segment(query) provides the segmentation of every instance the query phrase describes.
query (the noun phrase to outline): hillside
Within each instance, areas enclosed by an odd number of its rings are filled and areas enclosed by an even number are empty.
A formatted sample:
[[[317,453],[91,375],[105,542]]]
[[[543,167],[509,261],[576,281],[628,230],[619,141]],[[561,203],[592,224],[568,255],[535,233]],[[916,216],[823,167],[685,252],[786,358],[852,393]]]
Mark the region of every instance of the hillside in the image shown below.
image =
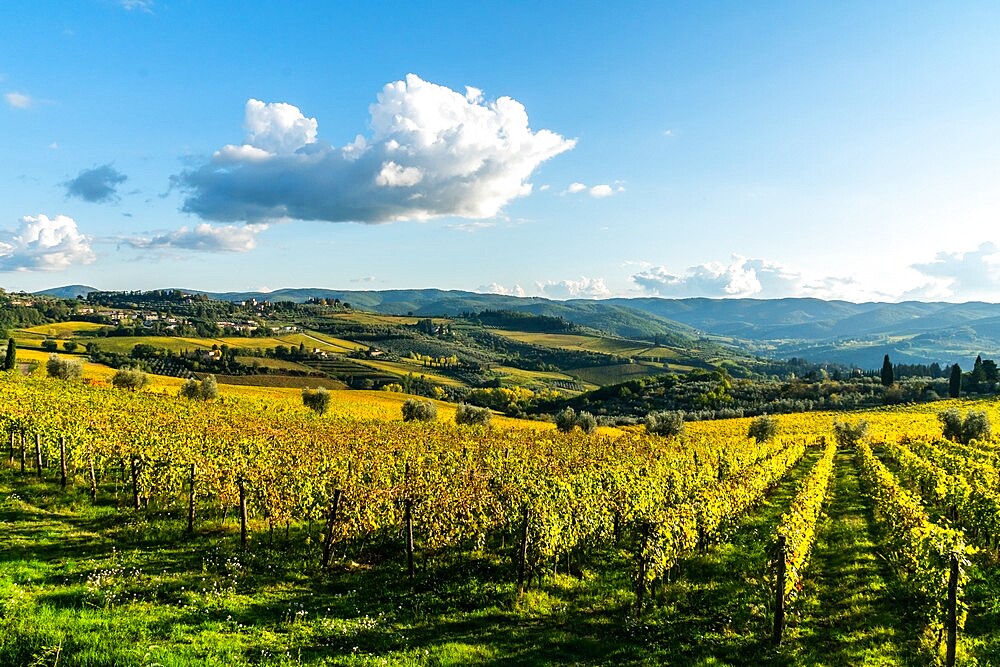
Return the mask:
[[[355,291],[314,288],[294,288],[265,292],[232,292],[216,293],[182,290],[227,302],[258,301],[304,303],[320,300],[347,302],[355,309],[381,314],[418,317],[455,317],[487,310],[501,310],[562,319],[609,337],[643,341],[684,349],[725,347],[738,356],[759,356],[781,360],[800,356],[817,363],[834,363],[863,368],[876,368],[886,353],[898,362],[947,364],[981,355],[1000,356],[1000,305],[982,302],[955,303],[910,301],[898,303],[828,301],[812,298],[759,299],[653,298],[576,299],[567,301],[436,289],[382,290]],[[48,294],[72,296],[92,292],[93,288],[76,285],[44,291]]]

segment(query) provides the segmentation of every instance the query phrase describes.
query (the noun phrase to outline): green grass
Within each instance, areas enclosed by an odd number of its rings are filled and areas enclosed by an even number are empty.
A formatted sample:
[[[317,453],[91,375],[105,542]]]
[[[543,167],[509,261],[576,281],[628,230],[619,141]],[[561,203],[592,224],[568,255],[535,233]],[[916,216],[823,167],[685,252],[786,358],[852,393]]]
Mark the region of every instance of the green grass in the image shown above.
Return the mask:
[[[676,569],[671,582],[659,591],[660,605],[650,616],[651,623],[644,629],[650,639],[662,642],[674,641],[672,655],[676,664],[696,665],[751,664],[788,664],[781,653],[774,650],[769,644],[772,619],[772,572],[771,554],[775,531],[781,516],[788,508],[800,482],[818,458],[818,451],[810,450],[741,523],[733,528],[730,540],[712,546],[682,562]]]
[[[7,665],[206,665],[427,665],[580,663],[585,664],[643,664],[659,651],[631,638],[621,612],[630,600],[628,562],[621,562],[622,574],[606,580],[589,571],[578,577],[559,574],[517,602],[510,559],[466,554],[420,571],[413,589],[406,583],[399,544],[382,544],[371,559],[353,552],[328,574],[318,572],[317,526],[312,527],[312,543],[306,544],[307,526],[294,526],[288,544],[280,527],[271,546],[264,525],[256,524],[250,550],[241,552],[233,518],[223,527],[217,516],[201,520],[196,536],[185,538],[182,522],[160,512],[148,515],[115,507],[114,483],[103,486],[100,505],[92,506],[80,488],[63,496],[51,481],[22,480],[7,472],[0,474],[0,596],[0,664]]]
[[[883,555],[878,541],[871,502],[862,492],[852,453],[840,450],[835,460],[835,474],[826,513],[818,530],[818,537],[806,575],[798,606],[790,620],[785,649],[796,658],[796,664],[839,665],[903,665],[926,664],[926,657],[918,659],[920,625],[907,616],[905,598],[897,592],[896,579]]]
[[[637,363],[594,366],[565,370],[567,374],[583,382],[599,386],[616,384],[637,378],[664,374],[670,372],[661,365],[638,362]]]
[[[831,494],[800,598],[791,609],[785,643],[771,648],[771,546],[776,525],[818,454],[812,449],[739,524],[730,527],[720,541],[683,560],[653,594],[643,617],[632,613],[634,565],[628,544],[597,552],[583,565],[547,578],[517,600],[510,546],[489,545],[483,552],[442,554],[429,567],[418,547],[418,575],[412,587],[406,582],[398,531],[389,532],[363,548],[341,546],[335,568],[324,574],[317,569],[319,525],[294,524],[287,539],[282,525],[271,535],[261,517],[254,520],[249,550],[239,550],[236,520],[223,523],[219,511],[199,510],[196,535],[183,534],[182,503],[162,501],[146,513],[125,509],[128,491],[115,481],[104,480],[97,506],[78,485],[63,494],[52,481],[0,470],[0,665],[487,665],[925,665],[918,651],[918,630],[910,621],[880,548],[869,502],[863,494],[849,452],[838,452]],[[968,588],[978,619],[969,623],[982,664],[996,664],[998,608],[989,583],[972,581]],[[984,567],[982,578],[998,576]]]

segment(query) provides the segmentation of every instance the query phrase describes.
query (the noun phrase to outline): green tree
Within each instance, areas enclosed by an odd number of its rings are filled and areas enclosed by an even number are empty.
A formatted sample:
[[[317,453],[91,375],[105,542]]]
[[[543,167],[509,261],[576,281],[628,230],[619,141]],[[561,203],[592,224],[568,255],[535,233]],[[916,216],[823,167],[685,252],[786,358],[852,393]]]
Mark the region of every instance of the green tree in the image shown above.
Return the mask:
[[[572,408],[568,406],[558,413],[555,418],[555,423],[558,430],[565,433],[573,431],[577,424],[577,417],[576,413]]]
[[[209,374],[200,382],[194,377],[189,378],[182,386],[180,390],[179,395],[186,398],[197,400],[211,400],[218,397],[218,387],[216,379],[214,375]]]
[[[16,344],[14,338],[9,338],[4,363],[4,370],[11,370],[15,369],[17,364],[16,359]]]
[[[67,352],[73,352],[77,349],[78,345],[75,341],[70,341],[63,342],[63,349]]]
[[[58,345],[56,341],[52,339],[44,339],[41,344],[41,348],[46,351],[53,352],[58,349]]]
[[[302,391],[302,399],[305,406],[311,409],[319,415],[323,415],[327,411],[330,400],[330,395],[328,390],[323,387],[319,387],[315,389],[305,388]]]
[[[839,447],[853,449],[861,439],[867,436],[869,426],[867,421],[862,419],[855,423],[834,421],[834,430],[837,441]]]
[[[482,407],[478,407],[464,403],[460,403],[457,408],[455,416],[455,420],[456,424],[463,424],[489,426],[491,418],[491,412],[489,408]]]
[[[647,433],[663,436],[678,436],[683,434],[685,429],[685,416],[683,411],[655,411],[647,414],[644,422]]]
[[[437,417],[437,408],[435,404],[430,401],[411,399],[407,399],[402,406],[402,415],[404,421],[424,421],[426,422],[435,421]]]
[[[949,396],[952,398],[958,398],[960,395],[962,380],[962,372],[958,363],[954,363],[952,367],[949,379]]]
[[[576,425],[579,426],[584,433],[589,434],[593,433],[596,429],[598,425],[596,418],[590,413],[582,410],[577,417],[576,421]]]
[[[774,417],[767,415],[763,415],[752,420],[748,430],[748,437],[752,437],[759,443],[769,440],[777,435],[778,429],[778,422]]]
[[[148,375],[139,368],[124,367],[115,372],[112,378],[112,385],[117,388],[133,390],[134,391],[146,386],[149,381]]]
[[[895,380],[893,367],[888,354],[885,354],[881,371],[881,382],[883,386],[889,387],[893,385]]]
[[[61,358],[56,354],[51,354],[46,365],[48,376],[64,380],[72,380],[79,379],[82,375],[83,368],[81,360],[75,359],[65,359]]]

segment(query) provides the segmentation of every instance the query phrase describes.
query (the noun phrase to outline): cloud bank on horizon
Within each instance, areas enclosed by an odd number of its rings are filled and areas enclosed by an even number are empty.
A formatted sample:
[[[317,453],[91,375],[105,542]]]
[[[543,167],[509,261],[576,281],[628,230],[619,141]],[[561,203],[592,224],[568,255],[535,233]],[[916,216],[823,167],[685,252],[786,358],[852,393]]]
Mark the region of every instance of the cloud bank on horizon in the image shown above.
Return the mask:
[[[245,143],[227,145],[216,151],[207,163],[177,175],[173,182],[187,194],[182,209],[206,220],[225,222],[266,222],[290,219],[373,224],[451,216],[478,219],[495,217],[508,202],[531,193],[530,175],[544,162],[575,147],[575,142],[547,129],[531,131],[525,106],[507,96],[488,103],[479,89],[467,88],[465,95],[410,74],[403,80],[386,84],[369,110],[372,135],[338,148],[318,139],[318,120],[306,117],[295,105],[248,100],[245,110]]]

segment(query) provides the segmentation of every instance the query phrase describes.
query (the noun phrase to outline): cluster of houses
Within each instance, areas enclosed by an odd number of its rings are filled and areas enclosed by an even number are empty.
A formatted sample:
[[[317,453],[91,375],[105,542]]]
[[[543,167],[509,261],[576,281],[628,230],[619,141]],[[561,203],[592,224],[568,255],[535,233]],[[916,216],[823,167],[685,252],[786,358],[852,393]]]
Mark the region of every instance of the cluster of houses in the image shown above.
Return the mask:
[[[79,310],[79,314],[95,314],[105,318],[116,324],[134,323],[150,329],[158,324],[164,329],[174,329],[178,326],[188,324],[187,318],[171,316],[164,316],[155,311],[127,311],[84,308]]]

